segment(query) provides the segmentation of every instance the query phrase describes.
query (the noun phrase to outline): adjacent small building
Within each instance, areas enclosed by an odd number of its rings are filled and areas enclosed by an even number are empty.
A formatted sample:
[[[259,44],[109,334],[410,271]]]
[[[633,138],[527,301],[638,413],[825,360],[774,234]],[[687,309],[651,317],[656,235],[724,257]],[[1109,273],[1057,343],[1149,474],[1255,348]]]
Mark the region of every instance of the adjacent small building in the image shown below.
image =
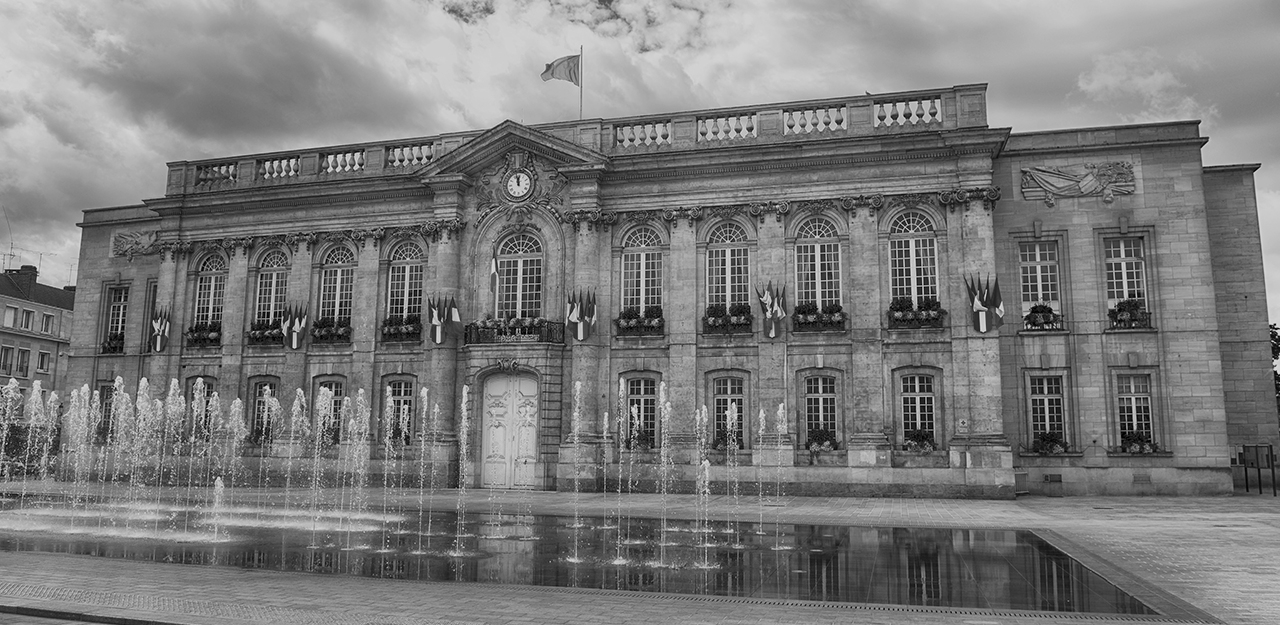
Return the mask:
[[[39,283],[37,266],[24,265],[16,269],[6,269],[0,279],[0,304],[4,311],[3,321],[0,325],[0,380],[16,379],[25,396],[37,380],[45,393],[62,388],[68,360],[76,287],[69,286],[61,288]]]
[[[491,128],[406,139],[169,163],[165,196],[130,206],[85,211],[69,383],[100,389],[105,411],[113,379],[176,381],[199,406],[201,387],[246,400],[245,422],[234,429],[242,455],[263,463],[308,453],[297,432],[323,433],[333,458],[373,447],[375,473],[399,457],[467,464],[472,487],[542,489],[613,484],[623,476],[651,489],[664,473],[675,488],[690,490],[703,465],[718,485],[733,475],[767,475],[791,494],[1012,497],[1020,489],[1071,494],[1220,494],[1232,491],[1231,462],[1241,445],[1278,439],[1253,165],[1204,166],[1198,121],[1021,133],[989,124],[984,84],[928,90],[526,126],[509,120]],[[359,389],[369,392],[370,423],[327,417]],[[309,411],[273,422],[265,396],[293,397],[309,397]],[[5,325],[26,327],[21,305]],[[20,329],[32,354],[39,332]]]

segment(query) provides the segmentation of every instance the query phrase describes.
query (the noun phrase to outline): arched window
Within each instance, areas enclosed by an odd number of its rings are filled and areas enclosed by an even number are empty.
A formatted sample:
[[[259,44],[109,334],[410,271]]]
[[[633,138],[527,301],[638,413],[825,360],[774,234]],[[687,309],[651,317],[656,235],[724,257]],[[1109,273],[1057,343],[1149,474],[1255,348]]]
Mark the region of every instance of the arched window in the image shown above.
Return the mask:
[[[319,318],[345,319],[349,320],[351,316],[354,273],[356,259],[352,251],[345,247],[336,247],[325,256],[321,272]]]
[[[264,447],[269,446],[273,438],[274,429],[283,425],[277,421],[281,418],[280,405],[278,401],[278,380],[274,378],[256,378],[251,383],[253,394],[253,403],[252,410],[249,415],[248,429],[249,441],[253,444]]]
[[[318,382],[316,397],[314,403],[314,416],[313,431],[317,433],[322,443],[329,445],[335,445],[340,442],[342,430],[349,415],[343,409],[345,402],[345,391],[343,379],[329,379]]]
[[[729,439],[729,410],[732,405],[736,415],[736,425],[733,436],[739,450],[746,447],[744,423],[748,412],[745,402],[745,378],[734,376],[722,376],[712,378],[713,416],[712,448],[719,448],[723,445],[727,446]]]
[[[937,272],[937,255],[933,221],[921,211],[912,210],[903,213],[895,218],[891,225],[889,242],[891,279],[891,298],[909,298],[918,306],[922,300],[938,298]]]
[[[836,378],[832,376],[814,375],[805,378],[804,384],[805,420],[805,428],[807,433],[816,430],[826,430],[835,434],[837,430],[837,391]]]
[[[930,375],[916,374],[908,374],[900,377],[900,393],[902,428],[904,435],[914,430],[927,433],[933,438],[935,445],[940,442],[936,432],[936,410],[934,377]]]
[[[211,255],[204,259],[199,268],[197,279],[194,323],[221,323],[223,309],[227,270],[226,261],[219,255]]]
[[[384,399],[384,413],[380,430],[380,440],[397,445],[409,445],[414,429],[413,425],[415,413],[414,406],[414,384],[412,380],[402,379],[395,379],[388,382]]]
[[[424,266],[424,256],[422,248],[414,242],[403,242],[395,247],[390,254],[390,266],[388,284],[388,316],[397,316],[420,315],[422,311]]]
[[[747,235],[744,229],[736,223],[729,222],[717,226],[708,236],[707,264],[708,302],[710,306],[722,305],[728,308],[735,304],[750,304]]]
[[[836,229],[831,222],[823,218],[812,218],[801,224],[797,234],[796,255],[796,273],[797,279],[796,304],[813,303],[820,310],[829,305],[841,303],[840,282],[840,252]]]
[[[662,285],[663,257],[660,249],[661,241],[658,234],[653,228],[645,227],[633,230],[623,242],[623,253],[622,308],[636,308],[642,315],[649,306],[662,307]]]
[[[262,257],[259,266],[255,313],[254,318],[255,322],[274,323],[281,319],[286,303],[289,269],[289,259],[282,250],[273,250]]]
[[[512,317],[535,318],[541,316],[542,275],[542,247],[539,239],[527,234],[516,234],[504,240],[499,246],[497,252],[498,291],[495,306],[495,316],[501,320]]]
[[[189,431],[190,440],[206,442],[211,440],[213,426],[211,406],[217,383],[216,378],[202,377],[188,378],[187,389],[187,403],[190,416]]]

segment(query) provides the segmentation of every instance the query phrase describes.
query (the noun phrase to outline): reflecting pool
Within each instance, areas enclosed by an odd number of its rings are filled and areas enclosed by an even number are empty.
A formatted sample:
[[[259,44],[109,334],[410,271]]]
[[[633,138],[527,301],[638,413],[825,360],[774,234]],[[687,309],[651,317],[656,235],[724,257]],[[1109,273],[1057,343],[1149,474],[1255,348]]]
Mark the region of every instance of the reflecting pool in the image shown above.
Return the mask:
[[[147,503],[78,503],[28,499],[20,508],[16,499],[0,503],[0,550],[55,552],[124,559],[417,580],[500,583],[778,599],[1116,614],[1156,614],[1153,610],[1030,531],[980,529],[865,527],[636,518],[537,516],[514,510],[459,514],[397,509],[352,511],[219,505],[192,507]]]

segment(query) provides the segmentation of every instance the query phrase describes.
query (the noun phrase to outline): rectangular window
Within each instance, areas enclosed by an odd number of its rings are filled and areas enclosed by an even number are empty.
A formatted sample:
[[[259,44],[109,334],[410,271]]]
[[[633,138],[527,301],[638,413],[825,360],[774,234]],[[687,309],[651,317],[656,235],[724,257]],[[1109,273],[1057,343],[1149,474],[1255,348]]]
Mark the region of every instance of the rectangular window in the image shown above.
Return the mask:
[[[661,252],[635,252],[623,254],[623,308],[637,308],[642,314],[647,306],[662,306]]]
[[[834,377],[828,376],[812,376],[805,379],[805,398],[806,432],[819,429],[828,430],[834,433],[836,429],[836,382]]]
[[[48,334],[53,334],[55,331],[55,319],[54,315],[48,314],[43,314],[42,321],[41,332]]]
[[[657,418],[657,384],[654,379],[646,378],[634,378],[627,381],[627,398],[630,422],[629,431],[625,434],[629,438],[648,438],[648,446],[656,448],[658,443],[656,428]],[[636,448],[636,443],[633,439],[631,448]]]
[[[423,267],[419,262],[414,264],[394,265],[390,267],[388,290],[388,316],[420,315],[422,308]]]
[[[99,389],[99,406],[101,414],[101,418],[94,429],[96,442],[100,444],[105,444],[111,441],[112,427],[112,410],[114,395],[114,387],[111,385],[101,385]]]
[[[254,321],[258,322],[269,323],[278,321],[282,318],[287,296],[288,278],[288,273],[284,271],[264,271],[259,274]]]
[[[1033,435],[1042,433],[1055,432],[1065,434],[1065,407],[1063,387],[1063,378],[1059,376],[1032,376],[1029,381],[1030,387],[1029,395],[1030,401],[1031,428]]]
[[[903,431],[919,430],[934,434],[935,430],[935,414],[934,381],[932,376],[924,375],[908,375],[901,378],[901,399],[903,426]]]
[[[708,304],[713,305],[723,305],[728,307],[738,303],[750,303],[748,292],[748,250],[743,248],[708,249]]]
[[[268,398],[276,395],[277,387],[276,383],[271,381],[259,381],[254,384],[254,403],[249,426],[250,441],[258,445],[268,444],[271,438],[272,419],[279,415],[270,414],[269,408],[270,403]]]
[[[18,349],[17,352],[15,376],[25,378],[29,376],[29,371],[31,350],[27,349]]]
[[[221,323],[222,316],[226,277],[225,273],[200,276],[197,280],[195,315],[195,323]]]
[[[36,373],[48,373],[50,369],[51,359],[51,352],[40,351],[38,354],[36,369]]]
[[[8,376],[13,374],[14,347],[5,347],[0,347],[0,374]]]
[[[321,289],[320,318],[350,319],[352,307],[352,294],[354,274],[354,269],[349,267],[324,269],[321,278]]]
[[[743,434],[746,411],[744,392],[744,382],[742,378],[731,377],[714,378],[713,385],[714,415],[714,426],[713,443],[717,446],[722,442],[727,443],[729,430],[728,425],[728,415],[731,404],[736,412],[736,421],[735,436],[737,440],[737,448],[742,449],[745,445]]]
[[[113,287],[108,290],[108,308],[107,331],[108,335],[123,334],[125,330],[129,297],[129,287]]]
[[[797,303],[816,303],[820,309],[829,304],[840,303],[840,288],[839,247],[838,243],[825,243],[821,244],[801,244],[796,246],[797,268]]]
[[[1058,262],[1058,249],[1056,240],[1045,242],[1024,242],[1019,245],[1020,270],[1022,311],[1023,315],[1027,314],[1033,304],[1043,302],[1053,307],[1056,313],[1061,311]]]
[[[6,307],[5,312],[4,323],[5,327],[15,327],[17,323],[18,317],[19,309],[15,307]]]
[[[1118,401],[1118,424],[1121,435],[1131,432],[1144,433],[1154,440],[1151,387],[1151,379],[1149,374],[1127,374],[1116,376]]]
[[[935,241],[931,238],[890,239],[891,298],[908,297],[918,304],[921,299],[934,299],[938,298]]]
[[[410,444],[413,428],[414,405],[413,383],[405,380],[396,380],[388,383],[390,404],[387,408],[391,411],[387,418],[391,426],[389,431],[384,431],[384,435],[393,443],[406,445]]]
[[[21,318],[21,329],[30,331],[34,329],[35,311],[29,310],[23,310]]]
[[[1114,308],[1119,301],[1130,299],[1139,300],[1146,306],[1145,279],[1145,268],[1143,239],[1132,237],[1131,238],[1109,239],[1105,241],[1105,266],[1108,308]]]
[[[541,286],[542,282],[541,259],[535,258],[509,259],[504,258],[498,260],[499,288],[496,315],[501,319],[513,317],[534,318],[541,316]]]

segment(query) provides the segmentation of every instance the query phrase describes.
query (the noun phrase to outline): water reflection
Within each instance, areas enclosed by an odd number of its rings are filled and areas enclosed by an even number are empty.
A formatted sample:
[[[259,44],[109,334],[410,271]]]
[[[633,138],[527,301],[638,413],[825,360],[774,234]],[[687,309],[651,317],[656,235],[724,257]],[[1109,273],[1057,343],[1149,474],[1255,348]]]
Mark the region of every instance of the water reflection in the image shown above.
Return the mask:
[[[160,521],[151,516],[114,518],[106,507],[96,516],[92,505],[74,509],[52,503],[42,506],[0,511],[0,549],[55,552],[125,559],[401,579],[522,584],[783,599],[1070,612],[1154,614],[1152,610],[1029,531],[793,525],[712,524],[709,529],[694,522],[666,521],[636,518],[609,524],[598,518],[585,518],[586,528],[573,528],[573,518],[509,514],[467,514],[460,528],[453,513],[432,512],[346,518],[335,514],[308,515],[283,524],[278,513],[266,511],[171,510]],[[416,528],[405,521],[420,518]]]

